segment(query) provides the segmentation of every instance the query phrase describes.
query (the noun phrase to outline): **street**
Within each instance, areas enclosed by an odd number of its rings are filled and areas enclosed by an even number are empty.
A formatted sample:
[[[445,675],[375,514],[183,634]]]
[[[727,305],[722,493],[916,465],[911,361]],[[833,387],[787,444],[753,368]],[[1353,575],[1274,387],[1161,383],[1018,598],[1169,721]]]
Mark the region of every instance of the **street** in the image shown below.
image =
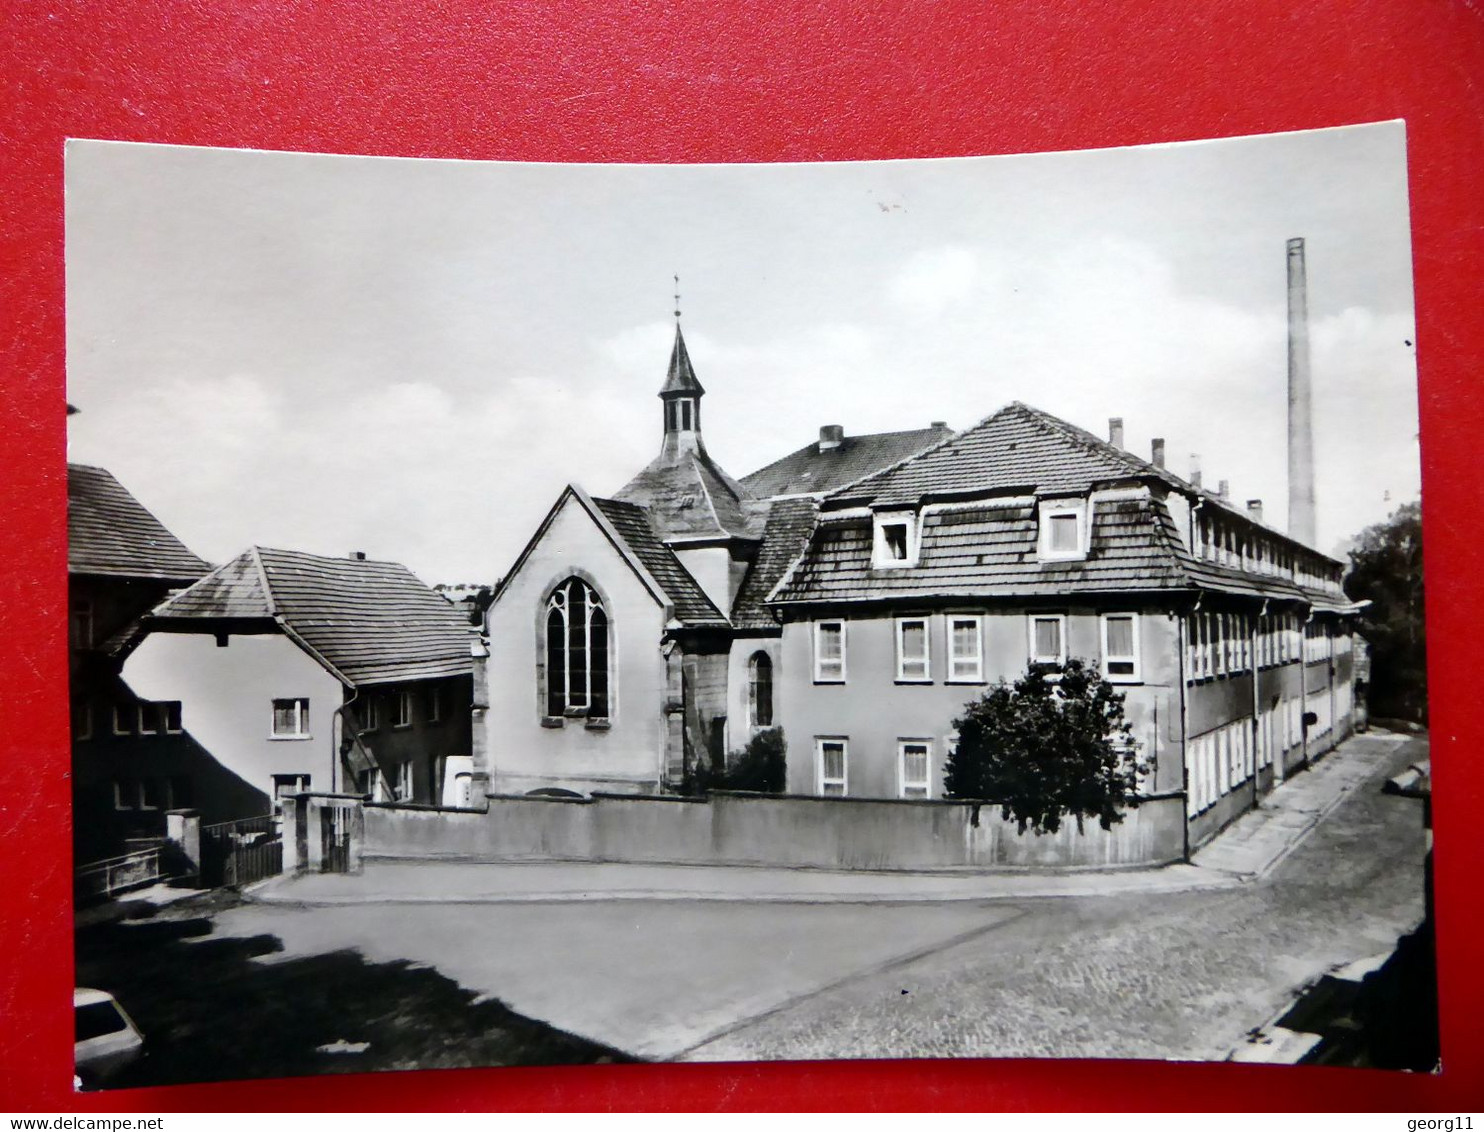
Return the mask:
[[[1174,871],[1109,874],[1104,894],[1091,875],[1066,880],[1063,895],[1032,895],[1023,878],[1004,877],[1006,897],[873,902],[851,895],[823,902],[692,897],[681,891],[615,899],[600,888],[549,899],[461,899],[456,893],[417,902],[245,903],[214,914],[212,939],[275,937],[282,945],[268,963],[354,950],[373,968],[405,962],[432,970],[467,992],[570,1035],[641,1058],[715,1061],[787,1058],[1039,1056],[1222,1059],[1326,970],[1387,951],[1422,918],[1423,833],[1418,805],[1380,793],[1380,783],[1418,755],[1419,743],[1363,736],[1311,772],[1314,783],[1349,770],[1351,786],[1264,876],[1243,881],[1210,867],[1178,866]],[[734,876],[741,892],[767,884],[761,870],[708,870]],[[276,896],[311,898],[319,890],[308,879],[286,882]],[[372,861],[363,876],[374,886],[379,866],[392,878],[397,867]],[[352,1044],[365,1038],[348,1025],[335,1035]],[[336,1059],[336,1068],[356,1068],[350,1055]]]

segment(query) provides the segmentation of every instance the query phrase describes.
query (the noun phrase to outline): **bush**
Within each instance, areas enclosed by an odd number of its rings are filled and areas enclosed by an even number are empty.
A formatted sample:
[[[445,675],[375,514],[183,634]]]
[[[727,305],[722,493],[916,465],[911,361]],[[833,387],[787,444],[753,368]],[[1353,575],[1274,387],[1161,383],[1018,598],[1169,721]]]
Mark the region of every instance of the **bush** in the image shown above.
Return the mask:
[[[1015,820],[1021,833],[1032,827],[1038,834],[1057,832],[1064,817],[1073,816],[1081,833],[1085,818],[1096,818],[1105,831],[1122,820],[1124,807],[1134,804],[1138,778],[1147,768],[1139,762],[1131,728],[1124,716],[1124,698],[1091,663],[1072,658],[1054,679],[1045,667],[1033,665],[1012,686],[1002,682],[966,706],[963,717],[955,721],[959,739],[947,762],[945,783],[948,796],[1000,804],[1004,818]]]
[[[786,782],[786,745],[781,728],[772,728],[755,733],[743,750],[732,754],[724,768],[709,769],[704,772],[701,790],[729,790],[776,794],[783,792]]]

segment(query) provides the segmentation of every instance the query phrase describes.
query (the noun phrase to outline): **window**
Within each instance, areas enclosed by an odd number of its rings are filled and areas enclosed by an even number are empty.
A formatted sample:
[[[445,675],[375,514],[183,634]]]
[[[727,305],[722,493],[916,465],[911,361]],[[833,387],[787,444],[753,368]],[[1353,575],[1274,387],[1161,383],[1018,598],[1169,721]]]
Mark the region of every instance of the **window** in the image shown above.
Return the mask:
[[[949,669],[947,677],[950,682],[983,682],[983,656],[982,619],[977,616],[950,616],[948,623]]]
[[[426,717],[428,722],[433,723],[441,722],[442,716],[442,687],[434,686],[427,689],[426,694]]]
[[[1103,661],[1104,674],[1111,682],[1137,682],[1140,678],[1138,621],[1137,614],[1107,614],[1102,617]]]
[[[410,691],[403,690],[394,694],[392,701],[392,726],[398,728],[410,727],[412,720],[412,695]]]
[[[137,720],[137,714],[132,704],[128,703],[118,702],[113,705],[112,714],[112,730],[114,735],[128,735],[133,734],[133,728]]]
[[[181,705],[179,701],[159,702],[148,702],[142,701],[137,704],[137,732],[142,735],[173,734],[181,734]]]
[[[846,682],[846,658],[845,627],[843,621],[824,621],[815,623],[815,682]]]
[[[1030,617],[1030,659],[1032,663],[1061,666],[1065,660],[1064,632],[1065,620],[1064,615],[1039,615]]]
[[[899,744],[899,797],[906,799],[926,799],[931,797],[930,772],[930,740],[901,740]]]
[[[377,695],[368,693],[364,696],[362,712],[364,723],[363,730],[370,731],[378,729],[380,725],[380,700]]]
[[[132,779],[118,779],[113,782],[114,810],[130,810],[138,808],[139,796],[139,789],[137,781]]]
[[[847,791],[847,740],[843,738],[822,738],[817,740],[817,781],[818,793],[823,796],[844,796]]]
[[[309,739],[309,700],[305,698],[284,698],[272,700],[273,713],[271,739]]]
[[[771,659],[766,652],[759,651],[750,658],[748,686],[748,712],[751,726],[760,728],[773,726],[773,667]]]
[[[548,717],[579,716],[606,718],[610,715],[609,690],[609,625],[608,616],[595,590],[580,579],[573,577],[560,584],[547,600],[546,629],[546,713]]]
[[[92,602],[86,599],[76,599],[71,602],[69,613],[69,641],[72,648],[80,650],[92,648],[94,631]]]
[[[306,773],[293,773],[291,774],[276,774],[272,775],[273,787],[274,813],[282,812],[282,799],[309,791],[311,782],[311,775]]]
[[[399,801],[410,801],[414,798],[412,780],[413,780],[411,760],[405,760],[398,764],[394,800]]]
[[[1087,552],[1086,523],[1087,514],[1085,506],[1080,500],[1074,504],[1041,503],[1040,508],[1040,527],[1039,556],[1043,559],[1053,560],[1085,557]]]
[[[928,621],[924,618],[903,618],[896,621],[897,655],[897,677],[899,681],[926,682],[931,680],[931,671],[929,650]]]
[[[916,517],[912,512],[893,512],[874,516],[873,566],[877,568],[905,567],[915,565],[918,557]]]
[[[146,778],[139,781],[139,808],[147,810],[157,810],[164,807],[164,781],[154,778]]]

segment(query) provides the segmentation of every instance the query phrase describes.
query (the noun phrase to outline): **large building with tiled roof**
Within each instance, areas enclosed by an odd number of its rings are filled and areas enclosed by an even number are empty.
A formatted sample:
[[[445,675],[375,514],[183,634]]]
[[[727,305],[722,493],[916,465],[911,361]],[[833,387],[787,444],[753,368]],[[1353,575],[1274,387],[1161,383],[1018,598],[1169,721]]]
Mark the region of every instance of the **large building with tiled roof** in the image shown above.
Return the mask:
[[[337,558],[255,546],[158,604],[122,643],[124,679],[142,696],[181,703],[181,724],[237,784],[229,803],[220,789],[198,788],[196,806],[217,812],[225,804],[239,812],[203,815],[218,820],[270,813],[280,796],[305,790],[360,791],[380,799],[439,804],[456,794],[456,775],[469,773],[471,757],[472,636],[466,613],[398,564],[368,560],[362,555]]]
[[[763,601],[782,620],[780,715],[790,743],[789,788],[792,792],[940,798],[953,721],[988,685],[1020,676],[1030,664],[1060,665],[1070,656],[1090,658],[1122,691],[1148,773],[1142,786],[1150,795],[1184,795],[1192,844],[1210,835],[1289,771],[1333,746],[1351,728],[1351,605],[1340,588],[1342,565],[1262,523],[1257,500],[1244,510],[1165,469],[1042,411],[1015,402],[960,434],[824,497],[804,548]]]
[[[839,484],[876,472],[946,434],[942,428],[862,440],[839,460],[830,455],[810,473],[809,458],[796,453],[751,486],[728,475],[707,452],[701,424],[702,387],[678,324],[664,384],[659,454],[610,498],[593,498],[574,484],[561,494],[497,589],[486,622],[490,643],[483,749],[475,777],[497,793],[681,790],[777,720],[772,689],[782,624],[764,600],[805,546],[820,491],[772,490],[788,481]]]

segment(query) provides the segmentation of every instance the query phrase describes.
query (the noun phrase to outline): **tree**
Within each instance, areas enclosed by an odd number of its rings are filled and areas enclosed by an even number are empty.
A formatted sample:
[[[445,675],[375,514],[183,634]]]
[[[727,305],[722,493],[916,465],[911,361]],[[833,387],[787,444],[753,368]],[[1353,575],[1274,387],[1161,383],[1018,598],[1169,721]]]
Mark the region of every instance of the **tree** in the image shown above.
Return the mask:
[[[1426,722],[1427,714],[1422,532],[1420,501],[1401,506],[1385,522],[1368,527],[1358,536],[1356,547],[1350,551],[1351,566],[1343,585],[1351,600],[1369,600],[1372,604],[1363,612],[1360,631],[1371,647],[1371,683],[1368,696],[1371,715]]]
[[[966,706],[963,717],[955,721],[959,739],[947,762],[945,781],[948,796],[1000,804],[1004,818],[1015,820],[1021,833],[1029,827],[1040,833],[1056,833],[1065,817],[1073,816],[1081,833],[1085,819],[1096,818],[1105,831],[1122,820],[1124,807],[1133,804],[1139,775],[1147,769],[1139,762],[1130,724],[1124,718],[1124,699],[1090,662],[1070,658],[1054,680],[1046,667],[1033,664],[1012,686],[1003,681]]]

